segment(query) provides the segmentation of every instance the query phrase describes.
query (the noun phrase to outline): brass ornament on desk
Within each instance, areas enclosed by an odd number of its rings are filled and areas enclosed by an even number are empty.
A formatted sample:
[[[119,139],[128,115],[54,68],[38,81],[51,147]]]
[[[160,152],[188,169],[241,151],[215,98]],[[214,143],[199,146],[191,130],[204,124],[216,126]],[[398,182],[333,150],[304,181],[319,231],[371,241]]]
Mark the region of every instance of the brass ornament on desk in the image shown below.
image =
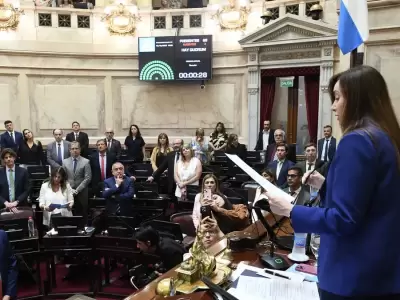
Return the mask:
[[[194,292],[198,289],[209,289],[200,279],[204,276],[209,277],[215,284],[220,285],[226,282],[232,271],[225,265],[218,263],[215,257],[209,254],[203,243],[204,232],[198,229],[195,241],[190,251],[191,257],[183,262],[181,264],[176,270],[177,276],[174,282],[176,291],[185,294],[189,294]],[[165,279],[159,282],[157,286],[157,294],[161,295],[169,292],[166,290],[170,291],[170,287],[166,288],[167,282]],[[168,284],[170,279],[168,278]]]
[[[221,30],[243,30],[247,27],[248,17],[250,10],[247,6],[237,5],[235,0],[229,0],[229,4],[225,5],[218,9],[214,17],[218,19]]]
[[[24,11],[14,7],[12,4],[4,4],[4,0],[0,0],[0,30],[3,31],[12,30],[16,30],[18,26],[19,22],[20,15],[25,13],[24,12]]]
[[[108,29],[111,34],[116,35],[135,35],[136,27],[136,21],[140,21],[140,17],[130,11],[124,4],[120,3],[117,7],[114,7],[102,17],[101,21],[106,21],[108,25]],[[107,8],[110,9],[110,7]]]

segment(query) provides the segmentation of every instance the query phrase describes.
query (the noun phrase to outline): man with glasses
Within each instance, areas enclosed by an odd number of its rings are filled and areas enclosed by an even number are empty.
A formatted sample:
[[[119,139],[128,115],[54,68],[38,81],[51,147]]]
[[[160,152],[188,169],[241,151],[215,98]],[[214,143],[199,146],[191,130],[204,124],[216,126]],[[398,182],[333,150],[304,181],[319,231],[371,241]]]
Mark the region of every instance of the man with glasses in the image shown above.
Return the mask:
[[[277,145],[281,143],[285,143],[286,140],[285,133],[282,129],[276,129],[274,133],[274,138],[275,142],[273,143],[268,145],[266,152],[266,157],[265,161],[267,165],[271,162],[274,161],[278,160],[277,149]],[[287,150],[286,155],[287,159],[293,162],[294,163],[296,163],[296,149],[295,145],[287,145]]]
[[[92,176],[90,164],[89,160],[85,158],[80,155],[81,151],[79,142],[72,142],[70,149],[71,157],[63,160],[63,166],[67,173],[68,180],[73,190],[75,215],[83,216],[83,220],[85,227],[87,223],[88,211],[88,187],[91,181]]]
[[[114,131],[112,128],[108,128],[106,131],[105,136],[106,134],[106,144],[108,152],[113,153],[119,160],[119,158],[121,154],[121,144],[119,140],[114,139]]]
[[[307,189],[303,188],[302,181],[303,172],[302,172],[301,168],[294,166],[287,171],[287,183],[288,187],[284,189],[285,192],[289,194],[296,199],[294,204],[299,205],[303,205],[310,200],[310,194]]]
[[[117,162],[112,165],[112,174],[113,176],[104,180],[104,185],[103,196],[106,200],[106,209],[107,215],[114,215],[118,213],[122,216],[132,216],[132,204],[134,193],[134,188],[133,181],[128,177],[124,175],[124,167],[121,163]]]

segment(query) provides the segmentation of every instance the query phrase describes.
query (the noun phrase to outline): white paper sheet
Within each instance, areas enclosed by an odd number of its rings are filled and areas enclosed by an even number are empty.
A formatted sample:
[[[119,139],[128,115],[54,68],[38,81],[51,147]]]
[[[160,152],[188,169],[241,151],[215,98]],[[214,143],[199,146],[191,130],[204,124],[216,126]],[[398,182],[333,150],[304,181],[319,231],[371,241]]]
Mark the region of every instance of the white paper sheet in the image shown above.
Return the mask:
[[[271,183],[266,179],[259,174],[252,168],[248,165],[240,158],[237,155],[225,154],[226,156],[247,174],[255,181],[267,191],[272,196],[279,196],[283,197],[287,201],[292,203],[295,199],[295,198],[291,196],[276,186]]]
[[[320,300],[316,283],[304,282],[297,282],[285,279],[276,278],[272,279],[262,278],[257,278],[245,276],[241,276],[239,279],[238,284],[234,292],[238,295],[251,295],[252,299],[285,300]],[[239,300],[243,300],[240,297]]]
[[[289,272],[276,270],[266,268],[269,270],[277,274],[281,274],[288,277],[291,280],[297,282],[303,282],[305,278],[302,274]],[[275,278],[276,276],[270,274],[262,271],[257,272],[258,275],[269,278]]]

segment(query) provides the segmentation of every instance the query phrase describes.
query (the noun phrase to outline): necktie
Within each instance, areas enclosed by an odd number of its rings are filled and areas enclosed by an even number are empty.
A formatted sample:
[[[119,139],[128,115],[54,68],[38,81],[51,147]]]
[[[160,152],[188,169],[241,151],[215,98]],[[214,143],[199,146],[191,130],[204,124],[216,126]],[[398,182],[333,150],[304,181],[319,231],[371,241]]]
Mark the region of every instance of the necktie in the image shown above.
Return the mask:
[[[276,173],[276,177],[279,178],[279,176],[283,163],[282,161],[278,161]]]
[[[76,157],[73,161],[73,169],[74,173],[75,173],[77,165],[77,160]]]
[[[292,196],[295,196],[297,194],[295,193],[297,192],[294,191],[290,192],[291,197]]]
[[[176,158],[175,162],[177,162],[178,161],[180,157],[180,153],[178,151],[176,154]]]
[[[9,171],[9,175],[10,191],[10,202],[13,202],[15,199],[15,182],[14,173],[12,169],[10,169]]]
[[[78,139],[78,133],[75,133],[75,141],[79,140]]]
[[[61,144],[58,144],[57,153],[57,158],[60,165],[62,165],[62,155],[61,148]]]
[[[10,136],[11,138],[14,142],[15,144],[15,140],[14,137],[13,132],[10,132]]]
[[[308,171],[312,170],[312,168],[313,164],[311,163],[309,163],[308,166]]]
[[[101,170],[101,180],[103,180],[104,182],[105,176],[105,167],[104,154],[101,154],[101,166],[100,164]]]
[[[108,149],[111,149],[111,141],[108,141]]]
[[[328,160],[328,146],[329,140],[327,139],[326,138],[324,147],[325,151],[324,156],[324,161],[327,162]]]

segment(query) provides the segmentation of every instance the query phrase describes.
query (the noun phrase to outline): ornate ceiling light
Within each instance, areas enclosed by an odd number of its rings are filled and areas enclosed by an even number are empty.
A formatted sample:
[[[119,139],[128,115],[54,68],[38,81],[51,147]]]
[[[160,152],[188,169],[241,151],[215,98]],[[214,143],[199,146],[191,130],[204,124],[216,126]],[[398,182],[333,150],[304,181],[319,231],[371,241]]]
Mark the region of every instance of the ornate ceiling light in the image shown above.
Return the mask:
[[[11,4],[4,4],[4,0],[0,0],[0,30],[3,31],[12,30],[16,30],[18,26],[19,22],[20,15],[25,13],[24,12],[24,11],[19,9],[15,7]]]
[[[221,29],[226,30],[232,30],[245,29],[248,21],[248,15],[250,11],[249,4],[247,1],[240,1],[240,4],[236,4],[236,0],[229,0],[229,4],[219,7],[215,15],[214,16],[218,19]]]
[[[111,7],[107,7],[105,14],[102,18],[102,21],[106,21],[108,25],[108,29],[111,34],[122,35],[134,35],[136,30],[136,22],[141,20],[137,13],[137,6],[128,7],[121,3],[117,6]]]

